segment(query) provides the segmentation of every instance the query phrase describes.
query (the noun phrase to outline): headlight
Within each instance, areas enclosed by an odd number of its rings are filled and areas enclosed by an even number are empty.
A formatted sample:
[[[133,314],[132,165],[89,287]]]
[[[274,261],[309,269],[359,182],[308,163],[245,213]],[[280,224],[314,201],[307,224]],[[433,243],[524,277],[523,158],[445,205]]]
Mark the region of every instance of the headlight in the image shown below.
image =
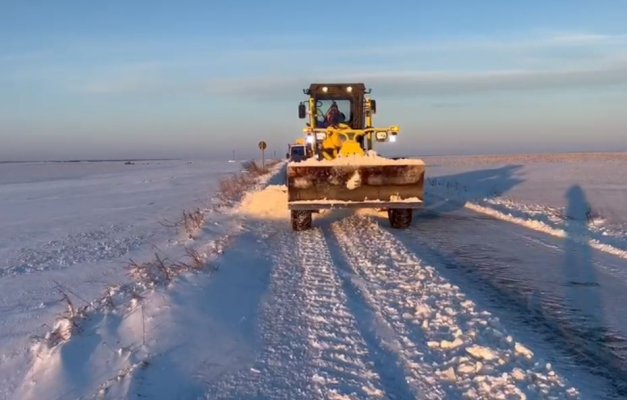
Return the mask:
[[[312,144],[316,141],[315,140],[313,135],[308,135],[306,139],[306,142],[310,144]]]
[[[390,136],[389,141],[392,142],[396,142],[396,136],[397,135],[393,134],[391,135]]]
[[[323,86],[322,89],[323,92],[326,93],[328,92],[328,88],[327,86]]]
[[[316,139],[319,140],[325,140],[326,138],[326,133],[322,132],[318,132],[317,134],[316,132]]]
[[[351,93],[353,89],[352,86],[348,86],[347,88],[346,86],[346,91],[349,93]]]
[[[378,131],[380,132],[376,132],[376,140],[381,142],[386,140],[388,136],[387,132],[386,132]]]

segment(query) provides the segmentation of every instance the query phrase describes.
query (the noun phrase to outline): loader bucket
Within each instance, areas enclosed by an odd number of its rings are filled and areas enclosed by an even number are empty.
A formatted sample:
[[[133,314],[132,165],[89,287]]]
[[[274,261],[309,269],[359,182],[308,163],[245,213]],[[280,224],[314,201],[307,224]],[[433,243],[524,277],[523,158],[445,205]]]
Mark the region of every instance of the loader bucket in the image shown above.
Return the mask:
[[[329,208],[364,208],[409,209],[421,207],[424,199],[424,186],[425,164],[420,160],[410,159],[388,160],[379,163],[373,162],[366,157],[356,157],[352,160],[342,160],[342,159],[318,161],[310,159],[304,162],[289,162],[287,168],[288,206],[290,210],[315,210]]]

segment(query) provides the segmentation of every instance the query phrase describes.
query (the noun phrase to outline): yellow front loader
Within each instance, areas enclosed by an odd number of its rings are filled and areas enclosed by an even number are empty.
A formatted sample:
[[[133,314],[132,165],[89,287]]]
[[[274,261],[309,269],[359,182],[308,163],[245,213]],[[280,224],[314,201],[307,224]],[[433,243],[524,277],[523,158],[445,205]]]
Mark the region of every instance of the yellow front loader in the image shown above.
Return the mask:
[[[395,142],[400,130],[398,126],[379,128],[373,127],[373,115],[376,111],[375,101],[366,97],[369,92],[362,83],[323,84],[317,83],[304,90],[309,99],[299,105],[299,118],[309,118],[304,131],[307,144],[312,148],[311,157],[298,161],[289,161],[287,168],[288,207],[291,211],[291,222],[294,230],[303,230],[311,228],[313,212],[330,208],[371,208],[386,209],[391,226],[395,228],[407,228],[411,223],[414,209],[422,207],[424,197],[425,164],[421,159],[389,159],[378,156],[373,149],[374,142]]]

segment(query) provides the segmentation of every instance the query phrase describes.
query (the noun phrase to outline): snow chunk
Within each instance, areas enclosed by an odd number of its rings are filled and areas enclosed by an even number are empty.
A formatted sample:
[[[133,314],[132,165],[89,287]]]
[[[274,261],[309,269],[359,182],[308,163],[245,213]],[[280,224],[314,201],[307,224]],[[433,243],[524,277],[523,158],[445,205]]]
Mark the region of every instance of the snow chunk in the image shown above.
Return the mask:
[[[445,350],[448,350],[455,349],[463,345],[465,343],[458,337],[453,340],[454,341],[442,340],[440,343],[440,347]]]
[[[493,351],[489,348],[477,345],[476,345],[466,348],[466,352],[476,359],[490,361],[498,359],[498,355]]]
[[[331,400],[350,400],[354,399],[352,397],[348,395],[344,395],[339,393],[335,390],[331,390],[329,394],[328,392],[328,398]]]
[[[326,379],[323,377],[317,374],[315,374],[312,376],[312,380],[314,383],[321,384],[323,384],[322,385],[326,383]]]
[[[475,305],[473,304],[475,303],[470,300],[464,300],[460,305],[467,311],[471,311],[473,310]]]
[[[523,345],[518,342],[516,342],[514,347],[515,349],[516,355],[523,357],[527,359],[532,359],[534,355],[534,353],[529,349]]]
[[[139,305],[139,297],[133,296],[129,304],[129,311],[132,311],[136,309]]]
[[[525,373],[522,369],[518,368],[514,368],[511,375],[517,381],[524,381],[526,377]]]
[[[346,184],[347,189],[352,190],[356,189],[360,187],[362,182],[361,176],[358,170],[356,170]]]
[[[313,182],[310,180],[306,178],[300,177],[294,177],[293,187],[299,189],[307,189],[313,186]]]
[[[457,377],[453,367],[450,367],[446,370],[441,372],[440,375],[441,379],[452,382],[455,382],[457,379]]]
[[[431,316],[432,312],[431,308],[427,305],[422,303],[415,306],[415,315],[420,318],[426,318]]]
[[[371,387],[366,386],[362,386],[362,390],[367,396],[371,397],[380,398],[384,398],[386,394],[382,391],[378,389]]]
[[[477,362],[475,365],[475,373],[479,373],[482,369],[483,368],[483,364],[481,362]]]
[[[483,363],[479,361],[478,360],[475,364],[471,361],[465,361],[459,365],[457,369],[460,374],[464,375],[477,374],[481,371],[483,367]]]

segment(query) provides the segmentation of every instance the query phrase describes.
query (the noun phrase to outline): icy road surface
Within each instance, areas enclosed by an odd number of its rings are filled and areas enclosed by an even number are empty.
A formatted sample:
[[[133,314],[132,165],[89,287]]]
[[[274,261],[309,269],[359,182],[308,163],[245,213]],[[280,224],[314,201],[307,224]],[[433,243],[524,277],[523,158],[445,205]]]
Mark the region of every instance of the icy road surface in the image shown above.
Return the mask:
[[[627,313],[627,259],[621,256],[626,244],[624,219],[614,217],[625,203],[613,203],[626,183],[607,179],[606,171],[622,165],[621,157],[602,160],[573,154],[569,159],[520,160],[520,165],[497,165],[504,160],[458,159],[431,168],[426,209],[414,217],[414,225],[406,231],[391,230],[383,213],[331,211],[316,215],[312,231],[291,232],[280,171],[263,191],[264,180],[235,209],[209,212],[207,228],[190,244],[201,249],[219,244],[220,254],[205,272],[181,275],[174,283],[143,292],[141,297],[115,297],[113,302],[93,309],[70,339],[50,348],[35,340],[28,348],[20,349],[21,340],[2,338],[12,346],[3,349],[1,398],[113,398],[300,399],[437,399],[474,398],[497,399],[618,399],[627,397]],[[567,177],[571,161],[576,170],[583,164],[599,168],[582,180]],[[547,185],[537,197],[535,184],[558,169],[559,184]],[[99,298],[79,286],[74,289],[89,301]],[[589,184],[603,177],[606,181],[591,193]],[[24,312],[17,306],[3,313],[18,316]],[[230,221],[217,231],[210,221]],[[63,269],[51,271],[64,277]]]

